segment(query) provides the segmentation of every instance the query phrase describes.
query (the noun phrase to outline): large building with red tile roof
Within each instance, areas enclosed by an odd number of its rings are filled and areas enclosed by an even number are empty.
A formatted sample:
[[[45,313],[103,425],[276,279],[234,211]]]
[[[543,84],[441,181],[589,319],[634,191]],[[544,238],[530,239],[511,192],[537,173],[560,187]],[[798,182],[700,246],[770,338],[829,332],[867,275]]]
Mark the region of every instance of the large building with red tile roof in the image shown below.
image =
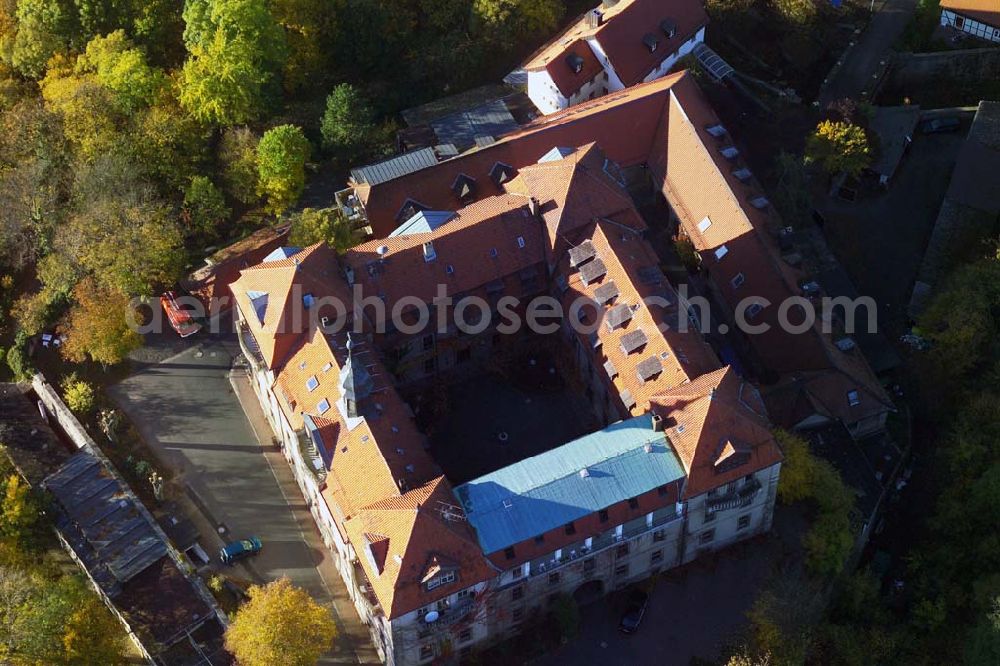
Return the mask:
[[[461,655],[509,635],[554,595],[614,589],[769,529],[782,458],[762,396],[749,374],[766,378],[782,423],[804,427],[838,420],[858,435],[879,427],[890,404],[849,337],[824,334],[818,322],[797,335],[780,331],[749,337],[746,371],[719,362],[719,337],[699,329],[703,319],[666,277],[626,184],[649,181],[669,204],[670,215],[649,223],[677,225],[703,257],[699,277],[722,310],[739,312],[742,293],[777,303],[798,291],[800,276],[774,246],[766,200],[735,158],[738,152],[690,78],[683,72],[555,114],[482,149],[357,188],[356,198],[378,237],[338,255],[323,246],[281,249],[245,271],[233,286],[241,341],[255,389],[353,600],[387,664],[422,664],[456,651]],[[502,314],[524,316],[526,302],[543,295],[564,310],[552,333],[569,352],[577,382],[602,428],[537,455],[455,485],[442,472],[400,389],[448,380],[488,359],[507,337]],[[440,328],[441,290],[457,302],[477,296],[483,307],[476,330],[456,330],[448,316]],[[748,315],[756,323],[772,321],[773,304]]]
[[[531,55],[523,65],[527,78],[527,91],[531,100],[543,114],[551,113],[597,97],[661,77],[703,40],[708,17],[700,0],[606,0],[597,7],[587,12]]]

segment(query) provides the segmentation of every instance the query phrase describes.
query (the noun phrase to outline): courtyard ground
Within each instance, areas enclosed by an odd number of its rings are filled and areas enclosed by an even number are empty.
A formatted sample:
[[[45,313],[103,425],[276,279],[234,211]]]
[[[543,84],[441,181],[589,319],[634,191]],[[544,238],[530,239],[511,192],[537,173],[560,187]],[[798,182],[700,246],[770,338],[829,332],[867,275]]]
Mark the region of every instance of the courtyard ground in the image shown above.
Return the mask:
[[[508,378],[489,371],[449,386],[446,390],[447,407],[441,420],[435,424],[431,436],[431,453],[452,483],[459,484],[559,446],[601,427],[590,410],[587,399],[562,378],[558,366],[547,353],[519,355],[513,363],[524,363],[527,367],[518,372],[519,379]]]

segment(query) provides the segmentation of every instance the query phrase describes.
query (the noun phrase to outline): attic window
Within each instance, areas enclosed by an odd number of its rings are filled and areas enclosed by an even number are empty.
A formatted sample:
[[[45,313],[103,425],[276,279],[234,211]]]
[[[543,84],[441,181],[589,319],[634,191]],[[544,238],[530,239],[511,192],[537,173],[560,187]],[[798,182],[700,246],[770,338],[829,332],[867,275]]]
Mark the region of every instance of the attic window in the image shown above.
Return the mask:
[[[757,209],[762,209],[766,208],[769,204],[769,200],[764,196],[758,196],[751,199],[750,202],[753,207]]]
[[[501,162],[496,162],[491,169],[489,173],[489,177],[497,187],[500,187],[514,176],[514,170],[512,166]]]
[[[450,264],[446,266],[446,273],[449,275],[453,275],[455,271],[454,266]]]
[[[697,227],[700,232],[704,233],[712,224],[710,218],[706,216],[698,223]]]
[[[656,51],[658,44],[658,40],[657,36],[653,33],[648,33],[643,36],[642,40],[644,44],[651,53]]]
[[[493,259],[498,257],[498,250],[495,248],[491,248],[490,251],[490,255]]]
[[[746,182],[751,178],[752,174],[750,170],[745,167],[743,167],[734,171],[733,170],[733,175],[742,182]]]
[[[858,406],[860,403],[860,396],[858,390],[852,390],[847,392],[847,396],[848,402],[850,407]]]
[[[412,199],[407,199],[402,206],[397,214],[396,219],[397,222],[402,222],[408,220],[422,210],[427,210],[428,207]]]
[[[763,306],[758,303],[753,303],[747,308],[746,313],[749,318],[754,318],[763,310]]]
[[[570,522],[565,525],[565,533],[568,535],[572,535],[576,533],[575,523]]]
[[[729,251],[726,245],[720,245],[714,252],[716,260],[720,260],[726,256]]]
[[[581,73],[584,65],[584,61],[583,57],[572,52],[571,54],[567,55],[565,61],[570,70],[575,74]]]
[[[469,200],[474,196],[475,188],[475,180],[472,178],[464,174],[460,174],[456,179],[452,185],[452,190],[460,200],[465,201]]]
[[[720,151],[723,156],[724,157],[729,160],[733,160],[738,156],[739,152],[737,148],[733,146],[728,146],[721,149]]]
[[[524,248],[525,246],[525,241],[523,237],[518,235],[517,239],[517,243],[519,248]]]
[[[511,560],[515,558],[515,552],[514,547],[507,547],[504,551],[505,559]]]
[[[325,398],[318,403],[317,408],[317,413],[322,414],[330,410],[330,402]]]
[[[448,571],[442,573],[426,582],[426,588],[428,592],[438,587],[455,582],[457,578],[455,571]]]
[[[674,37],[676,33],[676,24],[672,20],[668,19],[664,19],[659,23],[662,33],[669,39]]]
[[[311,392],[316,389],[319,385],[318,379],[314,376],[310,376],[306,381],[306,385],[307,389]]]
[[[720,138],[726,134],[726,130],[723,125],[719,124],[716,124],[706,127],[706,131],[712,136],[716,138]]]
[[[332,364],[331,362],[327,362],[322,368],[322,372],[326,372],[332,368]]]

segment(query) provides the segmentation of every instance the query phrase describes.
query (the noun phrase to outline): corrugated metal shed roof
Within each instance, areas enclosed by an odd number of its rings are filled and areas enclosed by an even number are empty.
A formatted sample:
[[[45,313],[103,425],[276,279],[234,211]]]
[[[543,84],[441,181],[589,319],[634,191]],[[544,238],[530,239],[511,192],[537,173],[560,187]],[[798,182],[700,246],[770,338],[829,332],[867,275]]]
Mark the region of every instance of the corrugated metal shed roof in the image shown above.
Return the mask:
[[[437,158],[432,148],[423,148],[378,163],[351,169],[351,177],[356,183],[361,184],[377,185],[437,164]]]
[[[85,451],[77,454],[44,481],[44,485],[55,497],[67,518],[72,521],[96,555],[99,562],[105,566],[119,583],[125,583],[167,554],[166,544],[162,541],[116,480],[93,455]]]
[[[685,475],[681,462],[666,441],[663,433],[652,430],[652,416],[648,414],[623,421],[559,447],[471,481],[455,489],[484,551],[490,554],[681,478]],[[587,475],[579,474],[586,468]]]
[[[430,122],[432,128],[441,143],[450,143],[462,149],[476,145],[488,145],[480,141],[487,137],[496,138],[517,129],[518,124],[501,98],[467,110],[457,112]]]

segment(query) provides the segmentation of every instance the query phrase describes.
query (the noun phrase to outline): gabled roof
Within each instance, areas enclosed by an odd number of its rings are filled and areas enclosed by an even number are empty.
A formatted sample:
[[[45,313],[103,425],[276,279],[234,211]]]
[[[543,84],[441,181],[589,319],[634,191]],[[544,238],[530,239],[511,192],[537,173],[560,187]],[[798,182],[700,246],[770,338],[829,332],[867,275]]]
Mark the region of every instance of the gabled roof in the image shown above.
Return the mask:
[[[674,52],[709,21],[700,0],[620,0],[610,7],[599,5],[596,9],[602,13],[601,25],[593,26],[585,14],[573,21],[568,28],[548,42],[530,56],[523,66],[525,70],[534,71],[544,69],[549,72],[560,91],[567,97],[593,76],[583,79],[581,74],[572,76],[564,61],[568,54],[583,54],[579,45],[595,39],[626,87],[638,84],[669,55]],[[656,50],[651,52],[643,39],[648,35],[654,35],[658,42]],[[667,27],[673,27],[673,37],[667,38]]]
[[[261,263],[265,263],[274,261],[278,261],[289,258],[301,252],[302,248],[294,247],[279,247],[271,252],[261,260]]]
[[[739,377],[733,369],[728,366],[702,376],[687,384],[678,386],[658,394],[652,400],[652,410],[664,419],[665,434],[683,464],[688,476],[683,498],[688,499],[780,462],[782,458],[781,452],[771,433],[763,402],[756,388]],[[720,465],[728,451],[727,447],[732,449],[730,455],[745,453],[747,458],[736,460],[734,465]]]
[[[482,184],[489,183],[489,174],[495,163],[502,162],[517,170],[534,163],[555,146],[581,146],[593,141],[602,147],[607,157],[622,167],[643,163],[649,157],[665,106],[667,92],[676,82],[690,77],[683,72],[663,77],[652,82],[621,91],[542,117],[502,137],[490,145],[375,185],[363,185],[355,188],[377,237],[385,237],[400,224],[396,216],[407,200],[418,200],[430,209],[447,210],[455,207],[456,198],[450,187],[459,174],[465,174]],[[494,186],[479,186],[474,196],[482,198],[496,193]]]
[[[603,72],[603,67],[591,48],[585,40],[577,39],[564,48],[559,57],[554,57],[544,64],[544,68],[561,94],[568,99],[576,93],[587,83],[594,79],[599,73]]]
[[[484,557],[443,476],[402,495],[375,502],[363,508],[345,523],[347,535],[353,544],[370,544],[372,556],[361,555],[358,559],[387,618],[392,619],[495,576],[497,572]],[[426,582],[444,567],[456,571],[456,580],[427,591]]]
[[[684,474],[680,461],[664,440],[663,433],[654,430],[651,416],[647,414],[614,424],[549,451],[506,467],[457,487],[456,492],[473,527],[484,552],[490,554],[681,478]]]

